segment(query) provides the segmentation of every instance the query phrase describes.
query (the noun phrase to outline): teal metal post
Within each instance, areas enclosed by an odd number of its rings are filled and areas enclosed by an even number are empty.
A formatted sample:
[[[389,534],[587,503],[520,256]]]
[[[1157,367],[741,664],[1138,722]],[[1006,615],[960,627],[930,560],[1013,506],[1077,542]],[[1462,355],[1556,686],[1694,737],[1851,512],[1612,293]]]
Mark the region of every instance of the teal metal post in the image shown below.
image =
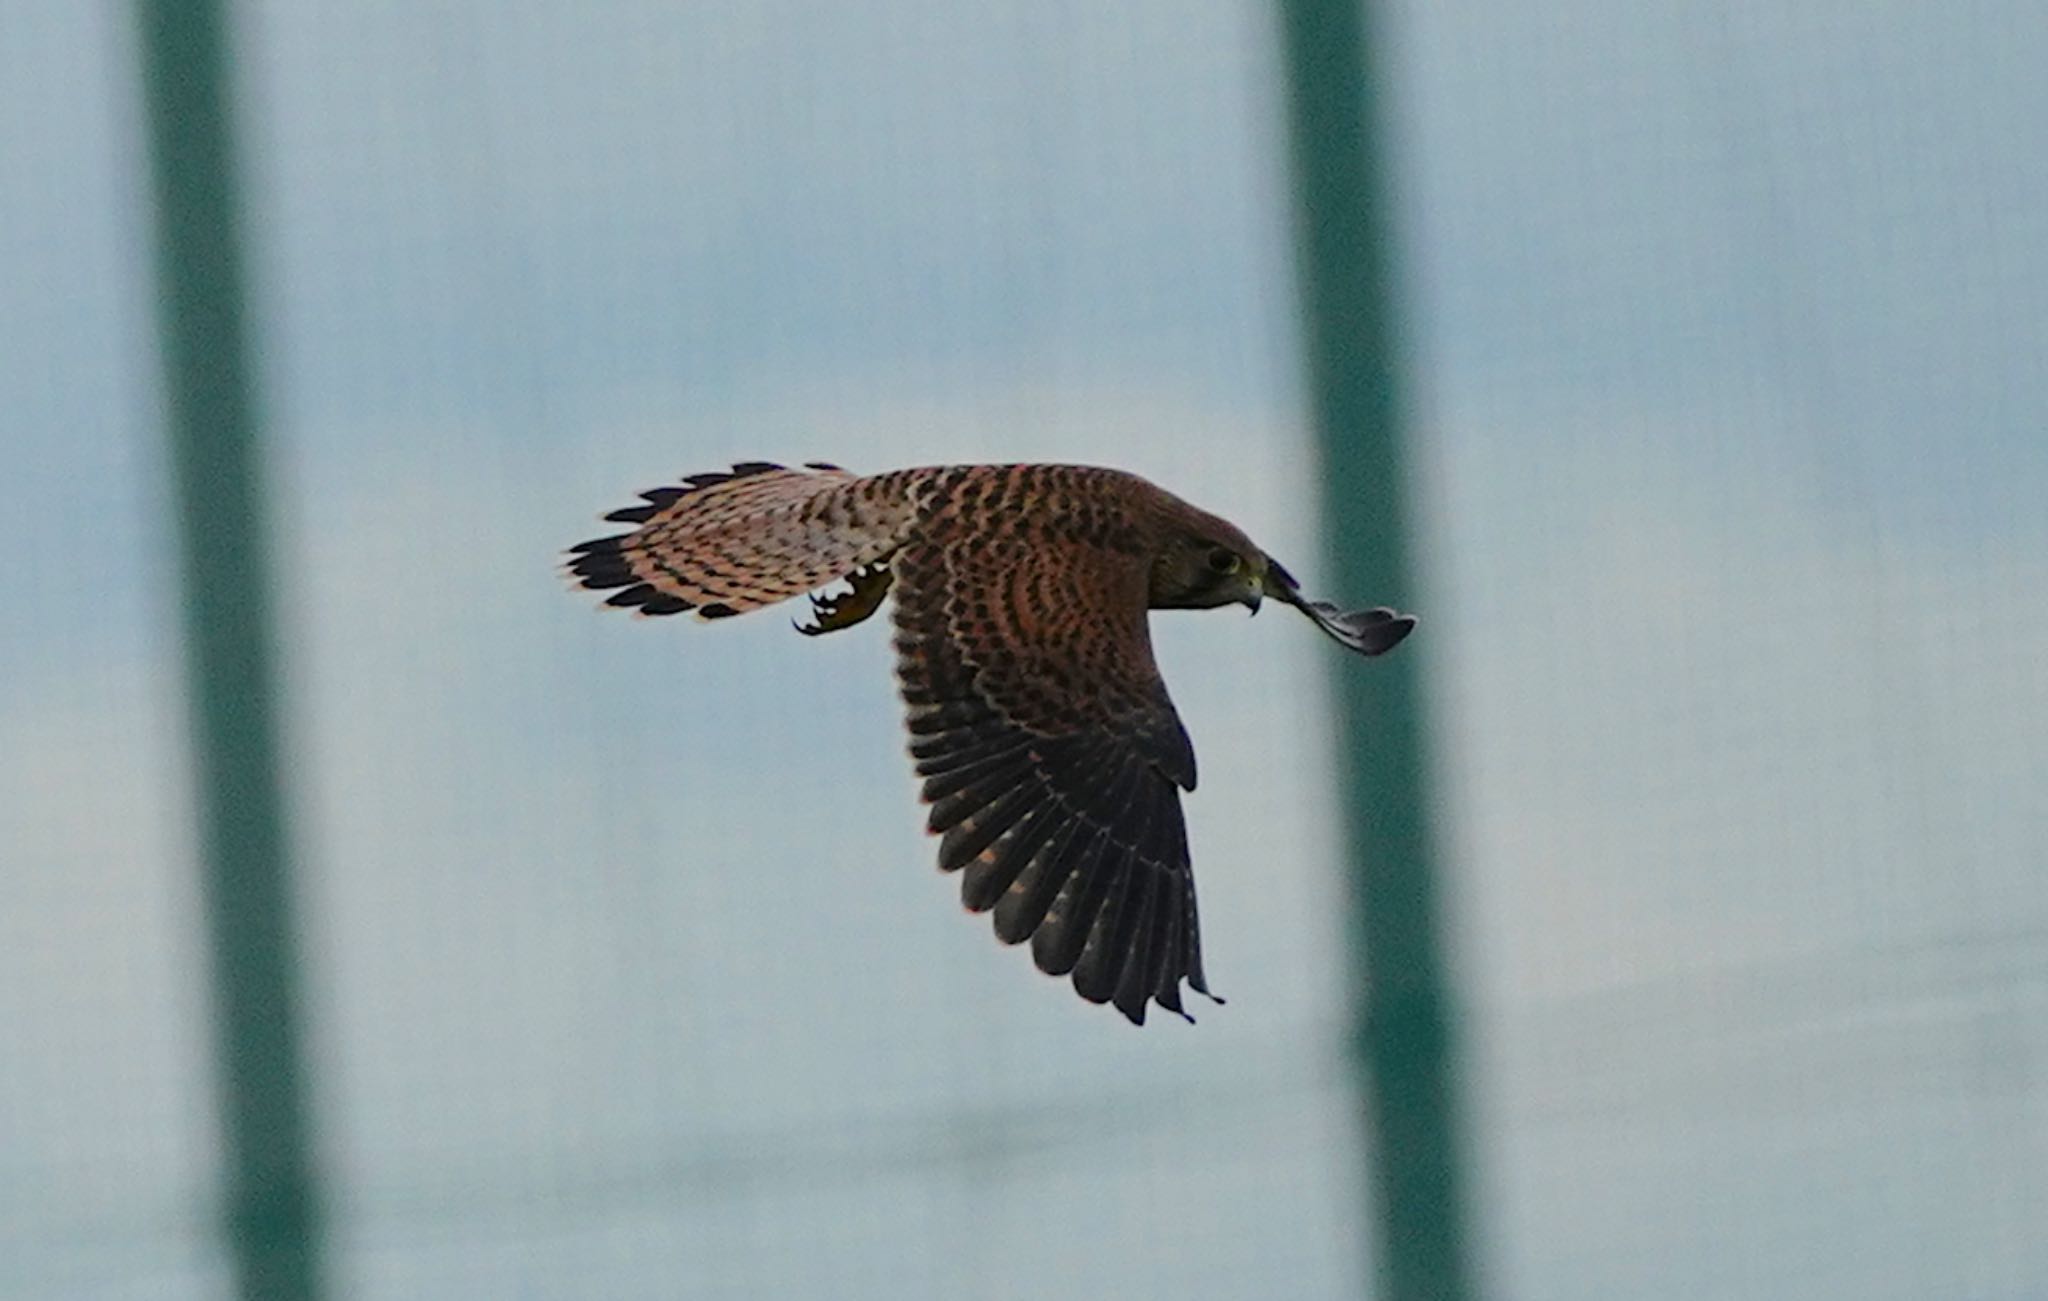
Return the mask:
[[[211,949],[219,1095],[226,1152],[226,1226],[241,1297],[256,1301],[309,1301],[318,1295],[318,1214],[304,1099],[287,841],[278,767],[262,481],[246,344],[226,41],[220,0],[138,0],[140,48],[155,201],[163,383],[182,565],[184,625],[206,919]]]
[[[1373,1167],[1378,1294],[1389,1301],[1458,1301],[1470,1295],[1462,1225],[1458,1096],[1450,1036],[1451,1010],[1442,963],[1424,703],[1418,675],[1431,641],[1427,610],[1417,634],[1397,652],[1368,664],[1334,657],[1341,724],[1340,762],[1351,851],[1352,938],[1358,964],[1354,1049],[1362,1074]],[[1390,234],[1368,52],[1366,6],[1359,0],[1280,0],[1295,182],[1298,259],[1311,401],[1322,453],[1323,512],[1338,591],[1414,610],[1400,386],[1401,359]]]

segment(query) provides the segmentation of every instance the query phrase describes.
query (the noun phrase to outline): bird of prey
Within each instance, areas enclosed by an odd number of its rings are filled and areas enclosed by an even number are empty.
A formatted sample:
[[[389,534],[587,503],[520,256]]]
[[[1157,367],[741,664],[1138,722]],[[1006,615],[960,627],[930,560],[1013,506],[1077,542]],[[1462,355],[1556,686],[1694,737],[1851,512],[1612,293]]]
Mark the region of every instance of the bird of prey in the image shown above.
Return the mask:
[[[861,477],[824,462],[796,468],[749,461],[642,494],[643,501],[605,517],[637,528],[572,547],[566,567],[583,588],[614,589],[606,604],[652,615],[733,616],[809,592],[815,621],[799,630],[814,635],[845,629],[872,615],[893,589],[897,671],[915,768],[943,872],[958,872],[967,909],[993,913],[994,932],[1007,945],[1029,940],[1036,966],[1141,1025],[1150,1001],[1183,1016],[1181,983],[1211,998],[1202,968],[1195,896],[1179,792],[1196,787],[1196,758],[1153,659],[1147,611],[1243,604],[1255,612],[1267,595],[1299,609],[1343,646],[1370,657],[1393,648],[1416,621],[1387,607],[1350,612],[1304,598],[1294,577],[1232,525],[1131,474],[1107,468],[1042,464],[923,467]]]

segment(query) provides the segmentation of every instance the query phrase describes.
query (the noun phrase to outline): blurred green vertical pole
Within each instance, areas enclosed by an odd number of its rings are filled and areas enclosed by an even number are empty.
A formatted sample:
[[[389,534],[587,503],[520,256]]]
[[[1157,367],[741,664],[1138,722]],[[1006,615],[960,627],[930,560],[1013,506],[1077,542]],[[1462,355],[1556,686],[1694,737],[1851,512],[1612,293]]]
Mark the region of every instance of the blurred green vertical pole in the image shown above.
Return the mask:
[[[1380,661],[1334,660],[1342,726],[1340,763],[1352,850],[1352,934],[1359,965],[1354,1051],[1361,1070],[1373,1162],[1379,1294],[1390,1301],[1456,1301],[1470,1294],[1462,1226],[1459,1108],[1450,1038],[1451,1012],[1440,949],[1430,782],[1419,672],[1430,641],[1426,610],[1413,640]],[[1363,0],[1280,0],[1283,48],[1295,180],[1297,247],[1312,406],[1322,450],[1323,513],[1336,573],[1333,589],[1355,597],[1413,608],[1399,335],[1384,176]]]
[[[317,1209],[304,1103],[286,834],[278,769],[262,484],[245,333],[225,19],[220,0],[138,0],[143,86],[154,186],[163,378],[182,561],[184,629],[207,923],[212,957],[219,1088],[227,1171],[226,1225],[241,1297],[256,1301],[305,1301],[317,1295]]]

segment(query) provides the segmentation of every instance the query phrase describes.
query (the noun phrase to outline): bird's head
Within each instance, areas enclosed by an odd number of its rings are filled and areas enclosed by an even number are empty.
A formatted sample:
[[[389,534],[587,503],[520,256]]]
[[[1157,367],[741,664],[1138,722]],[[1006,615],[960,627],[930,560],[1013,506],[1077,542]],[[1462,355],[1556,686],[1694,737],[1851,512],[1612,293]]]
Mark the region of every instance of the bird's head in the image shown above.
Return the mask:
[[[1163,533],[1154,555],[1150,579],[1149,606],[1159,609],[1204,609],[1237,603],[1256,612],[1263,597],[1269,561],[1236,527],[1205,513],[1187,510],[1187,518],[1176,520]]]
[[[1149,606],[1156,609],[1201,609],[1239,603],[1256,613],[1267,595],[1292,606],[1313,620],[1324,633],[1356,653],[1371,656],[1390,650],[1415,627],[1415,617],[1384,607],[1344,612],[1330,603],[1306,598],[1292,574],[1226,521],[1176,501],[1154,554],[1150,578]]]

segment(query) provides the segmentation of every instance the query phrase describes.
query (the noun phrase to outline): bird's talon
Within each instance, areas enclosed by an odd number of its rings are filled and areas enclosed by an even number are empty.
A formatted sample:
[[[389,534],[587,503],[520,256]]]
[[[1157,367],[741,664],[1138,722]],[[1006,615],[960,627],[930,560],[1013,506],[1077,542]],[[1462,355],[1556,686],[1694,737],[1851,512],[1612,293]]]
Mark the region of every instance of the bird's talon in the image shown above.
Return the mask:
[[[814,636],[850,627],[869,617],[877,610],[889,591],[892,576],[885,560],[859,568],[846,578],[850,586],[846,592],[829,596],[812,593],[809,598],[816,621],[813,626],[797,625],[800,632]]]

